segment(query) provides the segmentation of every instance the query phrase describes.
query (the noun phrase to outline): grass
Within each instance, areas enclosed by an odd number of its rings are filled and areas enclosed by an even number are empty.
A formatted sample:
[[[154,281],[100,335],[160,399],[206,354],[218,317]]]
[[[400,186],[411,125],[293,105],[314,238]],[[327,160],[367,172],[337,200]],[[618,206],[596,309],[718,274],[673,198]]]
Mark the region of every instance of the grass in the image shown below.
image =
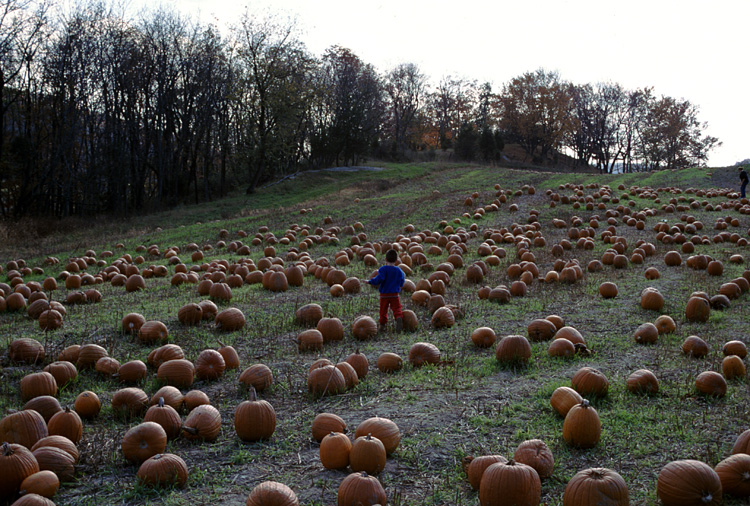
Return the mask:
[[[22,256],[30,267],[43,266],[45,274],[25,277],[25,281],[60,275],[70,257],[82,256],[87,249],[138,256],[137,246],[181,247],[180,258],[190,267],[187,244],[211,245],[204,262],[226,259],[230,264],[244,258],[219,246],[219,230],[229,231],[225,243],[238,240],[248,244],[263,225],[280,238],[296,225],[319,237],[329,227],[338,227],[338,242],[318,243],[308,250],[313,259],[328,258],[351,243],[341,229],[360,221],[369,241],[395,242],[409,223],[418,231],[443,231],[442,221],[469,229],[475,223],[478,235],[468,239],[463,268],[457,269],[446,290],[445,302],[459,306],[464,314],[452,328],[433,330],[428,312],[402,294],[402,304],[419,316],[419,330],[396,335],[391,329],[370,341],[355,342],[348,328],[358,315],[377,316],[378,293],[365,285],[359,294],[334,299],[323,281],[308,275],[302,287],[274,294],[255,284],[233,289],[232,301],[218,306],[241,308],[248,322],[242,331],[219,334],[210,321],[188,328],[176,318],[182,304],[201,301],[193,285],[170,286],[174,266],[162,257],[148,257],[143,265],[167,265],[168,277],[146,279],[146,291],[130,293],[106,283],[95,286],[103,295],[100,304],[68,306],[63,329],[45,334],[23,313],[0,312],[0,350],[21,336],[44,341],[49,362],[67,345],[97,342],[121,362],[146,358],[151,348],[119,330],[121,317],[134,311],[167,324],[170,342],[179,344],[192,361],[204,349],[228,343],[238,349],[242,368],[261,361],[273,370],[275,384],[260,395],[277,410],[277,429],[271,441],[242,444],[233,432],[233,408],[248,396],[238,384],[239,371],[228,371],[220,380],[192,385],[206,392],[223,417],[222,432],[215,442],[194,443],[177,438],[166,447],[187,461],[191,476],[186,489],[150,490],[136,483],[134,466],[126,464],[119,450],[120,437],[139,420],[114,419],[109,402],[120,384],[89,369],[58,393],[61,404],[70,404],[83,389],[97,391],[104,405],[99,418],[85,423],[76,483],[64,485],[55,498],[56,504],[243,504],[251,488],[264,480],[281,481],[294,488],[303,504],[332,504],[345,472],[322,469],[309,427],[317,412],[334,412],[345,419],[352,433],[359,422],[372,416],[388,417],[400,425],[402,442],[379,477],[393,505],[467,505],[479,502],[460,470],[465,455],[498,454],[512,456],[518,443],[531,438],[543,439],[555,454],[555,472],[542,485],[542,503],[559,506],[567,480],[586,467],[610,467],[622,475],[630,488],[631,504],[656,504],[656,474],[669,461],[693,457],[712,466],[727,456],[737,434],[749,428],[750,386],[746,380],[731,382],[723,400],[697,396],[692,381],[703,370],[721,370],[721,345],[732,338],[747,341],[746,294],[702,324],[684,321],[686,297],[698,289],[714,295],[722,283],[742,275],[746,266],[727,262],[732,253],[747,254],[747,249],[727,242],[697,246],[695,251],[724,261],[724,275],[716,277],[686,267],[665,267],[662,257],[677,247],[656,241],[653,225],[662,220],[677,225],[681,214],[692,214],[707,226],[699,233],[712,238],[715,219],[729,215],[738,218],[741,226],[728,229],[746,238],[750,219],[732,209],[665,214],[654,200],[631,196],[636,208],[657,209],[642,231],[618,221],[615,233],[627,239],[629,254],[639,239],[655,244],[657,253],[640,264],[588,274],[584,267],[608,248],[598,236],[606,227],[605,211],[562,205],[551,208],[547,191],[573,195],[565,183],[660,187],[659,199],[693,196],[683,190],[713,185],[705,169],[632,175],[563,174],[435,163],[431,164],[389,164],[380,172],[306,174],[248,196],[237,194],[217,202],[180,208],[127,221],[101,220],[93,225],[64,221],[59,232],[40,236],[31,225],[0,245],[2,265]],[[582,280],[572,285],[533,282],[525,297],[514,297],[505,305],[477,299],[477,286],[465,281],[466,267],[476,260],[485,232],[526,225],[530,210],[536,210],[547,247],[532,247],[542,278],[553,266],[549,247],[567,237],[567,229],[553,229],[551,220],[601,216],[593,250],[566,250],[564,260],[577,259],[585,272]],[[532,358],[526,367],[501,367],[494,358],[494,349],[476,350],[468,337],[475,328],[488,325],[499,335],[524,334],[531,320],[556,313],[581,332],[593,354],[558,360],[547,355],[547,343],[532,343]],[[610,379],[608,397],[593,401],[603,426],[601,442],[591,450],[570,449],[561,438],[562,420],[549,406],[550,394],[583,366],[597,367]],[[307,368],[318,357],[341,361],[358,347],[370,359],[370,374],[344,395],[315,399],[307,393]],[[344,341],[326,344],[322,354],[297,352],[295,309],[312,301],[323,306],[324,314],[341,318],[347,332]],[[649,347],[636,344],[632,336],[637,327],[661,314],[640,309],[640,292],[647,286],[657,287],[667,299],[663,312],[677,321],[677,331]],[[406,358],[413,342],[432,342],[442,351],[443,364],[415,369],[406,361],[401,372],[385,376],[374,367],[378,355],[389,350]],[[9,363],[5,353],[0,374],[0,413],[22,407],[17,385],[23,376],[40,368]],[[537,193],[513,196],[496,211],[475,219],[463,200],[478,191],[477,208],[495,200],[495,185],[512,192],[531,184]],[[626,377],[637,368],[650,368],[660,380],[660,394],[650,397],[630,394],[625,388]],[[507,268],[518,260],[513,243],[503,243],[508,255],[484,277],[486,286],[510,285]],[[699,335],[709,344],[710,354],[700,361],[682,355],[680,345],[688,335]],[[373,270],[355,256],[345,273],[365,280]],[[615,299],[601,299],[597,288],[603,281],[615,281],[620,292]],[[152,369],[141,387],[150,395],[160,386]],[[658,267],[661,278],[648,282],[642,273],[650,266]],[[264,244],[250,247],[250,258],[257,263],[263,255]],[[448,253],[427,257],[434,267],[447,259]],[[280,257],[298,243],[274,245]],[[416,282],[430,273],[416,268],[410,278]],[[699,197],[716,206],[728,197]],[[57,266],[42,265],[50,255],[63,261]],[[666,193],[667,184],[683,187],[681,194]],[[51,298],[65,301],[64,284]],[[724,504],[743,504],[728,497]]]

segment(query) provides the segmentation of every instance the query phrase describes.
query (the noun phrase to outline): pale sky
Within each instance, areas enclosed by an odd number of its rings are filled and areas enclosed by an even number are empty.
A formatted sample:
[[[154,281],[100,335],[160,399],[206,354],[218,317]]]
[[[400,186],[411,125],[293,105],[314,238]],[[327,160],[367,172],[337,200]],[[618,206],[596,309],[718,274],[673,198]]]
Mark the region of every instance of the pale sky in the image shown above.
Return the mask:
[[[746,92],[750,83],[748,29],[750,0],[631,0],[622,3],[609,0],[522,0],[511,2],[480,0],[283,0],[257,0],[250,2],[226,0],[161,0],[163,4],[220,26],[237,22],[244,11],[275,14],[296,19],[302,40],[313,54],[318,55],[334,44],[349,48],[364,61],[385,72],[399,63],[416,63],[433,84],[448,75],[491,82],[496,92],[513,77],[541,68],[558,71],[562,79],[578,84],[612,81],[631,89],[653,86],[655,94],[687,99],[700,107],[699,121],[709,123],[706,132],[724,143],[709,154],[709,166],[731,165],[750,156],[750,93]],[[158,5],[158,1],[130,0],[131,9]]]

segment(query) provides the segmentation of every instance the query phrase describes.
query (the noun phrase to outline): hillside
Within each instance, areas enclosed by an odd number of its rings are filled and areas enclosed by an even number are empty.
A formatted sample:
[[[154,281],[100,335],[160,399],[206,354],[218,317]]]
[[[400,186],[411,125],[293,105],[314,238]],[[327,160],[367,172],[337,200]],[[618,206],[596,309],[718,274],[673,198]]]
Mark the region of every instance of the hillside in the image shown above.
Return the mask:
[[[733,380],[725,364],[725,344],[731,341],[750,343],[746,310],[750,275],[746,265],[750,207],[716,182],[732,183],[731,169],[694,169],[614,176],[525,170],[437,162],[384,165],[380,171],[313,171],[247,195],[237,193],[223,200],[125,220],[22,222],[5,229],[0,246],[0,290],[25,292],[24,308],[0,311],[0,417],[25,406],[27,377],[63,356],[77,364],[75,380],[50,392],[61,406],[72,405],[83,391],[95,392],[103,404],[98,416],[84,419],[74,476],[53,498],[58,505],[205,504],[244,505],[253,487],[268,479],[289,485],[304,505],[332,505],[350,469],[326,469],[321,462],[321,445],[312,436],[313,419],[322,412],[340,415],[353,442],[357,427],[374,416],[395,422],[400,442],[376,474],[391,505],[477,505],[481,501],[462,470],[468,456],[501,455],[510,459],[524,441],[541,439],[554,457],[553,469],[541,479],[539,504],[560,506],[568,482],[581,470],[602,466],[618,472],[629,490],[629,504],[659,504],[656,482],[660,470],[672,460],[695,459],[713,467],[729,456],[738,435],[750,428],[746,358],[738,359],[744,371]],[[219,415],[216,433],[194,438],[183,430],[159,449],[183,458],[190,474],[184,487],[153,488],[137,481],[138,466],[124,459],[121,442],[126,433],[144,420],[145,405],[135,402],[132,413],[118,413],[117,393],[124,387],[138,388],[154,404],[157,391],[170,384],[179,389],[179,423],[188,423],[188,409],[180,399],[191,390],[203,392]],[[378,318],[379,293],[365,283],[394,244],[409,282],[399,298],[416,328],[398,334],[391,318],[384,333],[360,335],[354,323],[361,317]],[[240,380],[247,368],[263,364],[272,372],[271,384],[258,387],[258,397],[273,406],[276,420],[272,436],[256,442],[242,441],[234,417],[239,404],[253,397]],[[563,435],[564,418],[550,405],[550,397],[562,386],[579,388],[599,415],[602,432],[590,449],[569,443]],[[322,357],[340,365],[359,349],[370,367],[342,392],[320,397],[309,391],[311,365]],[[32,291],[51,277],[58,289],[39,290],[64,309],[61,329],[42,331],[31,306]],[[177,346],[195,370],[178,380],[155,366],[153,350],[166,343]],[[296,313],[309,304],[320,305],[318,317],[339,319],[341,334],[321,342],[304,332],[319,328]],[[242,317],[242,325],[230,331],[210,318],[191,321],[185,316],[193,304]],[[123,317],[132,313],[165,326],[167,334],[152,338],[123,330]],[[236,351],[239,365],[208,376],[197,367],[228,345]],[[658,383],[658,394],[632,392],[627,381],[639,369],[650,369]],[[45,352],[42,360],[14,361],[14,340],[30,337]],[[695,378],[707,370],[726,376],[723,395],[703,395]],[[645,345],[635,339],[640,327],[670,317],[676,326]],[[572,379],[585,366],[599,370],[607,379],[606,390],[589,390]],[[703,291],[715,305],[697,322],[687,311],[689,296]],[[148,365],[142,378],[126,384],[111,359],[119,365],[138,360]],[[100,366],[74,356],[76,345],[99,345],[108,358]],[[433,344],[440,356],[420,368],[414,358],[417,342]],[[661,309],[643,309],[640,294],[649,286],[664,296]],[[381,371],[383,353],[399,354],[402,367],[391,374]],[[688,336],[699,336],[705,344],[705,354],[682,352]],[[476,346],[471,336],[478,329],[494,337],[487,348]],[[503,351],[507,343],[521,343],[522,354],[507,362]],[[615,283],[616,296],[603,297],[603,283]],[[128,291],[127,283],[142,275],[142,288]],[[745,504],[725,491],[723,505]],[[75,303],[79,293],[89,290],[88,303]],[[561,319],[569,338],[556,337]]]

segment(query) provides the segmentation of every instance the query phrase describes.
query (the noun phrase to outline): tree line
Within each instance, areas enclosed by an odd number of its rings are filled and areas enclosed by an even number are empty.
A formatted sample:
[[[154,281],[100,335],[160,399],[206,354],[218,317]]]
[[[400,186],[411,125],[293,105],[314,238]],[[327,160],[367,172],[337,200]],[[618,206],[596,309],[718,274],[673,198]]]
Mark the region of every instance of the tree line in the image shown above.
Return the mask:
[[[241,183],[249,194],[270,179],[308,168],[358,164],[367,157],[398,160],[417,154],[449,149],[459,159],[492,162],[501,161],[506,143],[521,145],[529,164],[556,164],[561,151],[578,166],[594,166],[603,172],[674,168],[703,163],[717,139],[704,134],[705,126],[698,121],[698,108],[688,101],[655,95],[652,89],[627,90],[615,83],[575,85],[542,68],[514,78],[495,91],[490,84],[446,75],[434,84],[414,63],[404,63],[382,73],[348,49],[334,45],[318,57],[307,50],[292,23],[244,15],[228,33],[162,8],[131,17],[104,1],[81,3],[54,17],[48,0],[0,0],[0,216],[34,215],[66,216],[105,213],[124,215],[151,206],[210,200]]]

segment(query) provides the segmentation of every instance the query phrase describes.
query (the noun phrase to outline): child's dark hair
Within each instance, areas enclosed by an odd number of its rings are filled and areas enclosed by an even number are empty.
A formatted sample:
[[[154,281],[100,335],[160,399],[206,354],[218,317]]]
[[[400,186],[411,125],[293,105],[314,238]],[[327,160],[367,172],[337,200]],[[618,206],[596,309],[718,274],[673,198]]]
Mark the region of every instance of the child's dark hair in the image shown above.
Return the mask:
[[[395,263],[398,259],[398,254],[395,249],[391,249],[386,252],[385,258],[387,262],[391,263]]]

